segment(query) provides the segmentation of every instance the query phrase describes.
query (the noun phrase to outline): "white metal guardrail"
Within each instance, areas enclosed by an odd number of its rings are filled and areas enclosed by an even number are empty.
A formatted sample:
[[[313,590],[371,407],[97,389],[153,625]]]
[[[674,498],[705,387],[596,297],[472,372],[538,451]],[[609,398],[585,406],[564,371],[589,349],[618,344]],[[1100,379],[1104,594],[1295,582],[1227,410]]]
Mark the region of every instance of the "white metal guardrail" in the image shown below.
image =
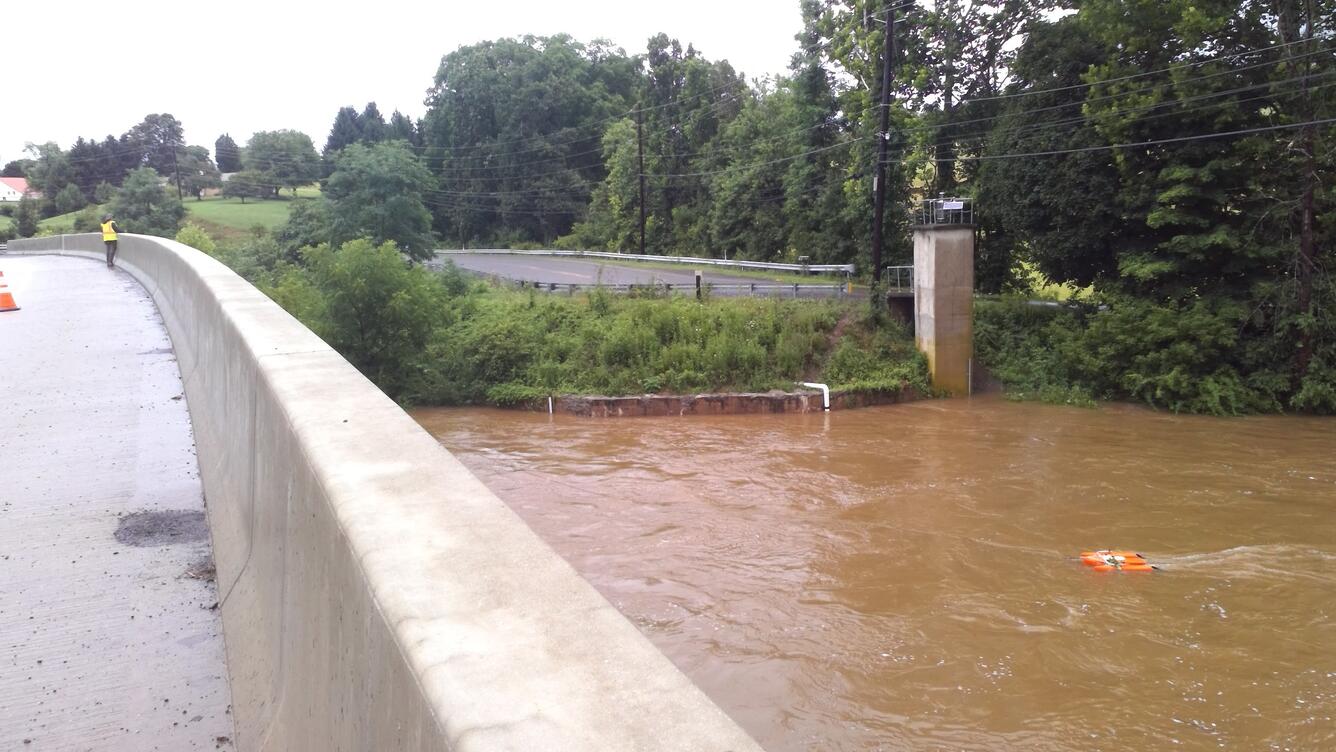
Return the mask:
[[[725,267],[730,268],[822,273],[843,273],[851,276],[855,271],[855,264],[794,264],[689,257],[645,255],[589,251],[487,249],[468,249],[464,250],[436,250],[436,256],[467,255],[518,255],[597,258],[634,261],[644,261]]]
[[[849,284],[787,284],[783,283],[723,284],[705,283],[701,289],[704,294],[730,297],[846,298],[854,294]],[[523,289],[532,289],[542,292],[573,294],[583,292],[605,291],[619,294],[672,295],[695,295],[697,290],[693,285],[675,284],[661,282],[645,283],[559,283],[506,279],[487,274],[478,274]]]

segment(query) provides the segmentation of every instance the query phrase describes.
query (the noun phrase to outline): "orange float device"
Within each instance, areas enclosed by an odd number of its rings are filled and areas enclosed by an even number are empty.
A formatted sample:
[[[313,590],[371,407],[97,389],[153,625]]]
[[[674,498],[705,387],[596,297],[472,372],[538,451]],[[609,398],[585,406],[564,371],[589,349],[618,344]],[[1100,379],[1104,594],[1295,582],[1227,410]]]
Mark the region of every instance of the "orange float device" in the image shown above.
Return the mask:
[[[1119,550],[1099,550],[1082,552],[1080,556],[1082,564],[1096,571],[1146,571],[1153,571],[1157,569],[1147,561],[1144,556],[1136,552]]]

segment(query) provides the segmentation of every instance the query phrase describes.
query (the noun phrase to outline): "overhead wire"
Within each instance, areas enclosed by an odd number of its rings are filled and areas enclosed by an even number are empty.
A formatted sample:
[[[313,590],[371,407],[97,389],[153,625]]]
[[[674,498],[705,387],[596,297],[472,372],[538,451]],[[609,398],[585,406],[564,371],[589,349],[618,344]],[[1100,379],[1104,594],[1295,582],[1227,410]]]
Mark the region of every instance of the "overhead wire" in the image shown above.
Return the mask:
[[[464,203],[468,200],[495,201],[507,198],[542,195],[554,191],[577,189],[593,189],[603,181],[585,179],[579,172],[595,166],[571,167],[545,172],[525,172],[514,176],[485,177],[491,174],[515,170],[520,165],[490,165],[483,167],[464,167],[452,168],[460,172],[481,172],[484,177],[460,179],[461,183],[514,179],[527,180],[555,175],[574,173],[577,179],[561,186],[504,191],[455,191],[440,189],[428,190],[429,195],[446,197],[433,202],[467,209],[515,213],[517,211]],[[871,137],[864,136],[845,139],[837,143],[811,149],[792,155],[728,166],[720,169],[677,173],[645,173],[645,178],[678,179],[709,177],[727,173],[761,168],[785,163],[864,142]],[[1233,54],[1217,58],[1178,65],[1168,68],[1105,80],[1040,90],[1030,90],[992,97],[979,97],[962,100],[962,105],[972,101],[990,101],[1032,95],[1045,92],[1058,92],[1142,78],[1159,73],[1175,71],[1185,67],[1196,66],[1233,59],[1288,46],[1290,42]],[[1324,48],[1280,61],[1271,61],[1225,70],[1181,80],[1162,82],[1146,87],[1048,107],[1031,109],[1026,112],[1038,112],[1064,108],[1151,91],[1166,84],[1181,86],[1247,71],[1260,67],[1301,59],[1328,51]],[[1114,114],[1121,112],[1149,111],[1163,107],[1180,107],[1188,102],[1225,96],[1257,88],[1276,86],[1286,82],[1263,82],[1251,86],[1199,95],[1185,99],[1172,99],[1126,110],[1113,110]],[[1165,143],[1234,134],[1225,133],[1194,136],[1155,142],[1138,142],[1130,144],[1082,148],[1083,151]],[[1085,116],[1062,121],[1031,124],[1017,128],[1013,132],[1036,132],[1058,127],[1062,124],[1084,120]],[[602,152],[602,148],[540,160],[528,160],[523,166],[567,161],[573,158]],[[748,147],[726,147],[685,155],[655,155],[662,157],[702,156],[736,152]],[[954,137],[957,144],[993,136],[999,132],[995,129]],[[830,125],[829,121],[763,139],[760,143],[783,139],[795,134]],[[1005,158],[1015,156],[1035,156],[1071,153],[1060,150],[1048,150],[1015,154],[994,155],[990,158]],[[527,151],[549,150],[562,144],[545,144],[538,148],[495,156],[496,159],[512,158]],[[940,129],[940,125],[926,124],[899,130],[902,134]],[[954,122],[953,127],[996,120],[1004,115],[999,115]],[[111,159],[115,156],[104,153],[73,161],[99,161]],[[693,100],[709,94],[708,91],[672,102],[664,103],[660,107]],[[149,149],[127,147],[125,154],[144,153]],[[733,101],[723,101],[706,106],[712,108],[734,103]],[[1295,126],[1283,125],[1263,128],[1263,131]],[[1190,109],[1166,113],[1160,116],[1179,114]],[[959,155],[961,160],[978,158],[968,155]],[[542,136],[534,136],[513,140],[517,142]],[[736,80],[712,90],[734,85]],[[420,162],[431,159],[415,155]],[[875,106],[866,109],[866,113],[875,110]],[[638,110],[644,113],[656,107]],[[419,147],[426,151],[435,147]],[[823,46],[812,45],[807,49]],[[900,151],[902,157],[907,150]]]

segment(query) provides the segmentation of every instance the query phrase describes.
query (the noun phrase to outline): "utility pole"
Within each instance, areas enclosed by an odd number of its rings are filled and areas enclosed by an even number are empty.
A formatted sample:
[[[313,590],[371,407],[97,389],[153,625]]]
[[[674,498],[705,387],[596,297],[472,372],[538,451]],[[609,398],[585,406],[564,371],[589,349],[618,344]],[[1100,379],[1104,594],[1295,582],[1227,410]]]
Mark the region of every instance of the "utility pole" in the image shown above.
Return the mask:
[[[875,306],[880,292],[882,272],[884,212],[887,184],[887,155],[890,126],[890,108],[895,52],[895,19],[894,0],[887,0],[885,7],[887,15],[885,22],[885,39],[883,53],[883,72],[880,96],[880,122],[874,178],[874,216],[871,257],[873,274],[872,293]]]
[[[177,153],[178,147],[173,144],[173,161],[175,180],[178,192],[178,199],[179,201],[183,200],[183,196],[179,166],[177,159]]]
[[[643,129],[643,111],[637,107],[636,129],[637,135],[639,186],[639,255],[646,255],[645,241],[646,223],[646,180],[644,164]]]
[[[1312,314],[1313,277],[1316,266],[1316,254],[1314,234],[1315,214],[1315,188],[1318,183],[1316,160],[1316,126],[1310,124],[1304,127],[1302,134],[1302,146],[1304,179],[1300,203],[1300,250],[1297,268],[1297,307],[1302,315]],[[1296,357],[1296,383],[1307,375],[1313,355],[1313,340],[1311,330],[1301,330]],[[1316,17],[1312,0],[1306,0],[1304,30],[1301,37],[1306,43],[1302,48],[1310,55],[1315,53],[1313,29]],[[1311,63],[1304,59],[1302,81],[1305,120],[1312,121],[1315,117],[1310,85]],[[1293,65],[1295,53],[1292,49],[1289,53]]]

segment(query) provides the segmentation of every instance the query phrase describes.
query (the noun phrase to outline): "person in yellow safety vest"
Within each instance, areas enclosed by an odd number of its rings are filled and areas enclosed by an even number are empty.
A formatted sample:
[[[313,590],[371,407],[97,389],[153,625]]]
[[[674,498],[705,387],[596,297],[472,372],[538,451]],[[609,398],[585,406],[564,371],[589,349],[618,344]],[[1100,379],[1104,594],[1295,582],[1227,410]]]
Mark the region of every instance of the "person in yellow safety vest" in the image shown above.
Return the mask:
[[[110,213],[102,215],[101,229],[103,238],[106,248],[106,262],[108,268],[113,268],[117,249],[119,228]]]

